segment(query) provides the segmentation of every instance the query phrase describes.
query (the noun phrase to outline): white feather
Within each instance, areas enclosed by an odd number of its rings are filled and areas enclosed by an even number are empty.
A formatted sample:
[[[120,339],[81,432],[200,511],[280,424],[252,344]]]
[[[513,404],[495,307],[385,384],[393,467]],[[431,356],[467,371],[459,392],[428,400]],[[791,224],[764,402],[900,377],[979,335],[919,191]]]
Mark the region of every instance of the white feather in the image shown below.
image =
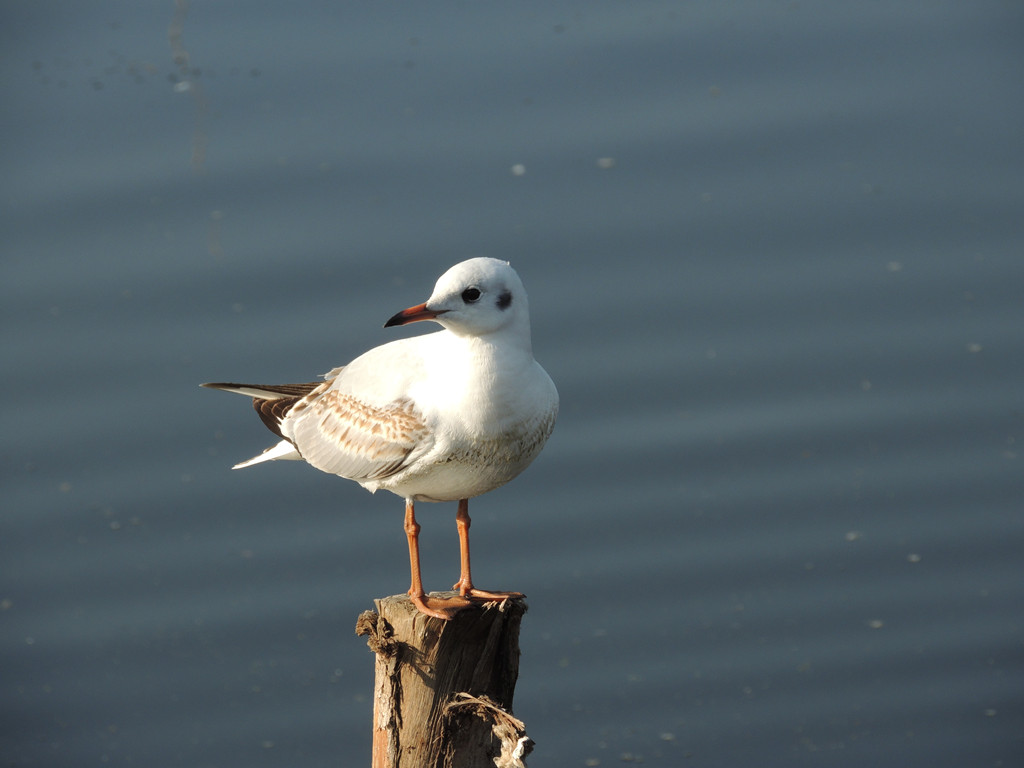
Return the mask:
[[[286,440],[282,440],[277,444],[267,449],[259,455],[248,460],[239,463],[233,466],[232,469],[238,469],[243,468],[267,461],[278,460],[301,460],[302,457],[291,443]]]

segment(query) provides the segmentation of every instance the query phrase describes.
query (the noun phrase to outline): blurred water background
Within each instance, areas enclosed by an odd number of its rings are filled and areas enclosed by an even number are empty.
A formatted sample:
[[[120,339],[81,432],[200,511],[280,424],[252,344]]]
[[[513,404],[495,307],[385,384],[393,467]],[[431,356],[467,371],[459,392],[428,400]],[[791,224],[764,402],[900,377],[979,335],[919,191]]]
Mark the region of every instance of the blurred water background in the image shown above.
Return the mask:
[[[0,761],[9,766],[355,766],[369,764],[372,656],[352,630],[359,611],[409,585],[401,501],[292,463],[228,470],[274,441],[242,399],[198,389],[203,380],[305,381],[409,330],[380,327],[394,311],[426,299],[437,276],[454,262],[481,254],[512,261],[530,290],[535,352],[561,389],[561,420],[543,456],[517,481],[473,503],[475,576],[482,586],[528,593],[516,711],[537,743],[531,766],[1014,766],[1024,761],[1024,483],[1022,473],[1024,342],[1024,7],[1003,0],[867,3],[821,2],[211,3],[158,2],[5,3],[0,24],[4,151],[0,199],[4,413],[0,531]],[[448,588],[458,571],[453,505],[425,505],[420,513],[427,588]]]

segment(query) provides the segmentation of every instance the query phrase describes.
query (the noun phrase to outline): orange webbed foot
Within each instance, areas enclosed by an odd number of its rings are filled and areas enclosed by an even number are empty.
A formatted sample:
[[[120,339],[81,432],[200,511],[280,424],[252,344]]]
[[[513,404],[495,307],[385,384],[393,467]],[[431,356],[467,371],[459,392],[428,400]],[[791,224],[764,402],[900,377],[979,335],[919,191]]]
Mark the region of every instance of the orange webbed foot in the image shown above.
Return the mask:
[[[422,594],[409,593],[410,599],[419,611],[423,614],[444,620],[450,620],[459,612],[475,604],[465,596],[454,596],[445,598]]]
[[[471,581],[461,579],[451,588],[464,597],[474,598],[478,600],[487,602],[524,598],[524,594],[519,592],[509,591],[496,592],[479,589],[474,587]]]

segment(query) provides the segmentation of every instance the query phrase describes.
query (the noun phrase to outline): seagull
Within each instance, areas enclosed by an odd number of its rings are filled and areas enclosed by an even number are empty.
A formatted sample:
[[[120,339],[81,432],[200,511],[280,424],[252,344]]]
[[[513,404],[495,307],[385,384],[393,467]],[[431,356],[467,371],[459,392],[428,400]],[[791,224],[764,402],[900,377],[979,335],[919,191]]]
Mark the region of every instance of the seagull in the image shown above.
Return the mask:
[[[354,480],[371,492],[385,489],[405,499],[405,531],[409,546],[411,585],[408,594],[417,609],[427,615],[446,620],[473,603],[523,597],[519,592],[489,592],[474,587],[470,569],[468,500],[504,485],[522,472],[537,457],[554,428],[559,400],[555,384],[533,356],[527,296],[519,276],[507,262],[491,258],[474,258],[455,265],[439,278],[428,301],[393,314],[384,328],[431,320],[442,326],[434,333],[388,342],[325,374],[320,382],[278,385],[207,383],[201,386],[247,395],[264,424],[282,440],[258,456],[235,465],[236,469],[272,460],[303,460],[322,471]],[[415,503],[458,501],[456,522],[460,545],[460,578],[453,587],[458,595],[446,598],[426,594],[422,586]]]

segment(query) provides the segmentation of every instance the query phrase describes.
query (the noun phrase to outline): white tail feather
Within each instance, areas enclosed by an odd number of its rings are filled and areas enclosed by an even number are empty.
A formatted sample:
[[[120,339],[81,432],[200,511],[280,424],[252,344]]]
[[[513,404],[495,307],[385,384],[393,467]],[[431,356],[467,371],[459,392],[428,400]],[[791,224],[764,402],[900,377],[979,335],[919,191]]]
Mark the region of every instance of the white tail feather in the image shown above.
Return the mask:
[[[282,441],[257,456],[234,465],[231,469],[239,469],[267,461],[278,460],[302,460],[301,456],[292,444],[286,440]]]

